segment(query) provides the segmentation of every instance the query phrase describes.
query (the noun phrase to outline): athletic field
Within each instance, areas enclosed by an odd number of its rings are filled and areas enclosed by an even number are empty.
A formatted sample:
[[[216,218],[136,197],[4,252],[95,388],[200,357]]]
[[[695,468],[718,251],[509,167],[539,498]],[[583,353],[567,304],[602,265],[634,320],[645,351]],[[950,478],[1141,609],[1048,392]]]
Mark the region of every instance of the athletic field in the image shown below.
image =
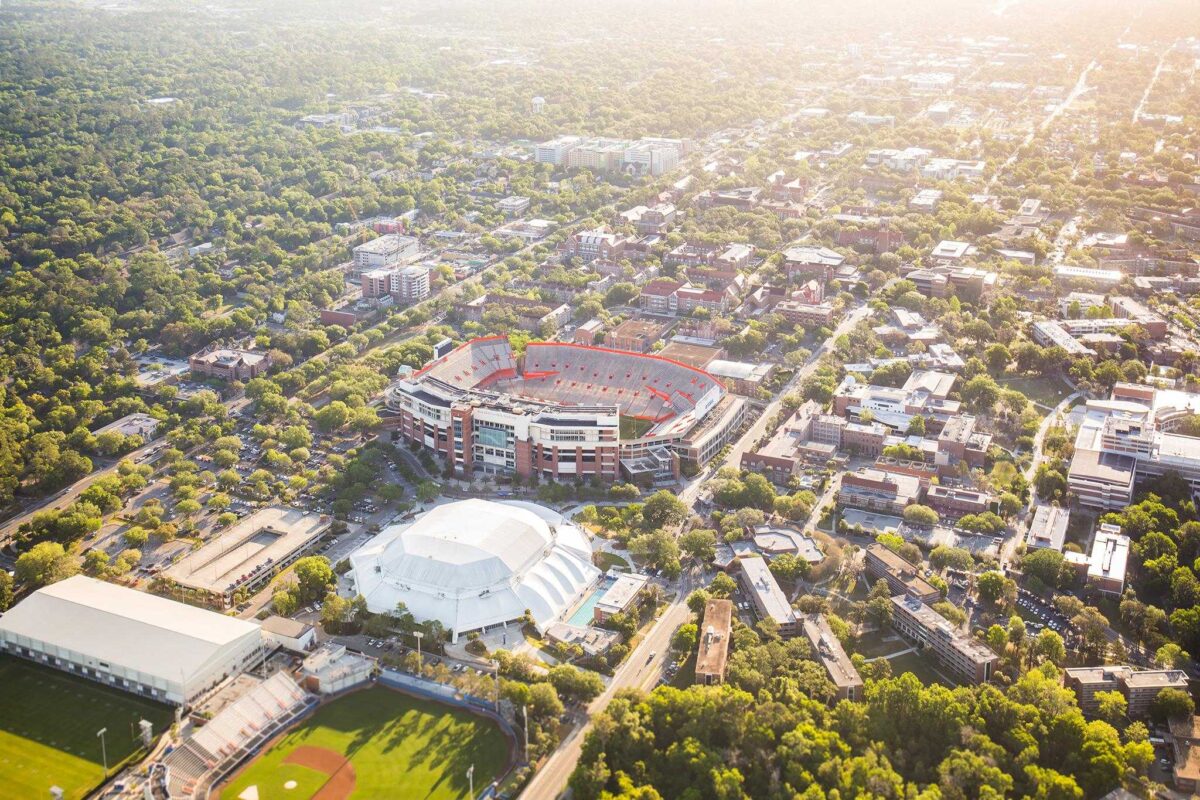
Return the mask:
[[[462,710],[418,699],[380,686],[353,693],[324,706],[238,772],[222,788],[220,800],[335,800],[379,798],[418,798],[422,800],[461,800],[468,792],[467,769],[474,763],[475,791],[479,792],[505,769],[509,755],[508,741],[493,722]]]
[[[155,736],[169,726],[174,716],[169,707],[86,680],[9,656],[0,656],[0,797],[47,798],[51,786],[58,785],[71,800],[85,797],[103,778],[101,742],[96,733],[106,727],[105,741],[110,769],[121,763],[140,747],[136,722],[144,718],[153,723]]]

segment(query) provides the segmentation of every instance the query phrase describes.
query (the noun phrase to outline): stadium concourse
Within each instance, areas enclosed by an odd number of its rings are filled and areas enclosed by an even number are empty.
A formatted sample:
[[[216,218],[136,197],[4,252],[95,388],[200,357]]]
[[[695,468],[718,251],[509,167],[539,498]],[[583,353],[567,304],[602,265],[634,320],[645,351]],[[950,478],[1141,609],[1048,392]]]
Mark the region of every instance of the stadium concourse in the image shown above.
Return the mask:
[[[473,339],[415,373],[404,375],[387,391],[385,424],[410,441],[419,443],[451,461],[457,474],[469,475],[477,471],[559,479],[639,480],[649,482],[679,478],[681,460],[701,465],[727,444],[744,419],[745,402],[728,394],[718,379],[702,370],[658,356],[559,342],[530,343],[522,356],[515,355],[506,336]]]

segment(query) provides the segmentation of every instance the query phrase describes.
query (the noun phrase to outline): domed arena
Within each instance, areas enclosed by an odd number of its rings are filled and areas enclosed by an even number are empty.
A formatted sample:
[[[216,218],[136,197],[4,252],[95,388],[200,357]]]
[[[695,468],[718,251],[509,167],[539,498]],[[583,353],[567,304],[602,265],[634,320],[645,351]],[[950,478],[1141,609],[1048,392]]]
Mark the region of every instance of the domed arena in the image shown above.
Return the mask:
[[[365,598],[370,612],[393,612],[400,602],[420,621],[438,619],[455,638],[464,633],[516,620],[528,610],[540,632],[567,613],[599,578],[600,572],[591,562],[592,550],[585,532],[553,510],[529,503],[472,499],[441,505],[407,523],[392,525],[350,556],[351,576],[356,592]]]

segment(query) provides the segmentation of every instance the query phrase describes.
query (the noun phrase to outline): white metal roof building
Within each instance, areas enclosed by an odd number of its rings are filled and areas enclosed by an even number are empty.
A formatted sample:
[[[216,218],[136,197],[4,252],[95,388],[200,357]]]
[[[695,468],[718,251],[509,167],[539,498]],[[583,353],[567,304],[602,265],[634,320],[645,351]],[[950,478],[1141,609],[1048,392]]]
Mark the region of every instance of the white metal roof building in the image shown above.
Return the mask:
[[[454,635],[515,620],[529,610],[538,629],[543,630],[571,610],[602,574],[591,562],[592,550],[586,534],[553,510],[524,502],[499,502],[471,499],[439,506],[407,524],[392,525],[350,556],[354,585],[373,613],[392,612],[401,601],[418,620],[438,619]]]
[[[261,631],[257,624],[79,575],[39,589],[0,617],[0,650],[128,691],[167,702],[184,704],[228,677],[240,673],[261,655]]]

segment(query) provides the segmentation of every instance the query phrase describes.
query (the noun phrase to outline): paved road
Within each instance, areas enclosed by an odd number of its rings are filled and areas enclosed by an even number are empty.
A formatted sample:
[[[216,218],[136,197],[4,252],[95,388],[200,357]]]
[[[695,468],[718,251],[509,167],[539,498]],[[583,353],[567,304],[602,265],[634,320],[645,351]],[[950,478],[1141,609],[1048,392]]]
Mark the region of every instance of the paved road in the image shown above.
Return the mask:
[[[815,372],[823,355],[832,349],[837,339],[851,330],[860,322],[873,314],[873,308],[862,306],[845,317],[828,338],[812,353],[807,362],[798,369],[793,377],[767,406],[745,433],[733,444],[728,455],[721,463],[712,465],[698,476],[678,494],[687,506],[693,506],[704,482],[724,465],[739,466],[742,454],[752,448],[765,432],[768,421],[782,408],[783,399]]]
[[[587,710],[589,721],[584,726],[576,726],[536,773],[521,795],[524,800],[554,800],[563,792],[579,758],[584,740],[592,725],[591,721],[606,708],[618,691],[631,688],[645,691],[653,688],[662,674],[670,649],[670,639],[678,627],[688,621],[690,612],[686,605],[686,598],[691,589],[691,579],[688,573],[680,582],[677,596],[648,631],[643,640],[618,669],[607,689],[590,704]]]
[[[1031,513],[1037,502],[1037,494],[1033,479],[1040,464],[1044,462],[1043,446],[1044,440],[1050,429],[1070,408],[1075,401],[1084,396],[1084,392],[1076,391],[1063,399],[1042,421],[1034,439],[1033,456],[1023,475],[1030,484],[1029,500],[1026,512]],[[1002,546],[999,556],[1002,566],[1011,562],[1017,547],[1024,539],[1019,531],[1016,535],[1008,538]]]

